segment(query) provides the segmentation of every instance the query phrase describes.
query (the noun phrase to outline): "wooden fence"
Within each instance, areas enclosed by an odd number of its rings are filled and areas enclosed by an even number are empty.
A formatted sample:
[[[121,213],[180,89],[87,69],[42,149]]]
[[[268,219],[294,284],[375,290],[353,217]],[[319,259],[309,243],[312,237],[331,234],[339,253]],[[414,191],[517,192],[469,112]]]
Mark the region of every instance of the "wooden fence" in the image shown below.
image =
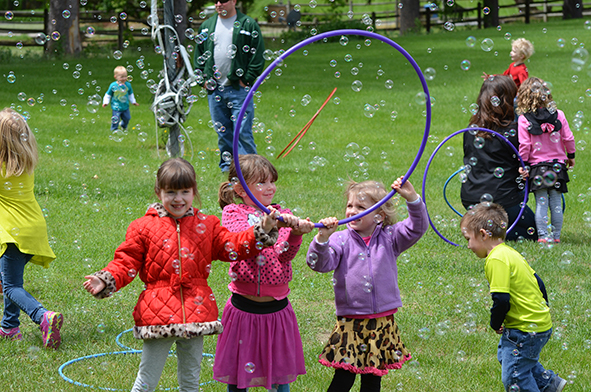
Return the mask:
[[[317,4],[314,9],[306,5],[303,13],[298,6],[292,6],[290,2],[269,6],[267,20],[259,22],[262,30],[269,35],[279,34],[289,28],[287,24],[288,15],[295,9],[299,22],[292,28],[308,28],[322,24],[325,19],[336,18],[342,20],[363,19],[364,15],[368,15],[375,30],[380,31],[399,30],[400,18],[397,1],[355,3],[349,0],[346,12],[337,12],[328,9],[332,4]],[[124,48],[126,37],[150,37],[151,29],[145,20],[133,20],[126,17],[107,15],[97,11],[80,11],[79,19],[83,44],[108,42],[116,43],[120,50]],[[0,11],[6,17],[0,23],[0,46],[15,46],[15,36],[22,37],[17,44],[19,47],[39,45],[40,40],[35,40],[41,33],[51,40],[51,31],[45,31],[48,24],[48,10],[42,11]],[[432,4],[420,9],[420,19],[427,32],[437,26],[449,30],[462,25],[472,25],[482,28],[485,12],[481,3],[472,8],[464,8],[455,3],[452,7],[448,7],[445,1],[441,10]],[[505,10],[499,18],[500,22],[515,21],[523,21],[527,23],[534,19],[546,20],[563,16],[563,2],[544,0],[520,0],[514,4],[500,6],[498,11]],[[582,15],[591,15],[591,3],[582,3]],[[189,27],[197,29],[200,21],[199,17],[194,17]],[[375,11],[367,12],[368,8]]]

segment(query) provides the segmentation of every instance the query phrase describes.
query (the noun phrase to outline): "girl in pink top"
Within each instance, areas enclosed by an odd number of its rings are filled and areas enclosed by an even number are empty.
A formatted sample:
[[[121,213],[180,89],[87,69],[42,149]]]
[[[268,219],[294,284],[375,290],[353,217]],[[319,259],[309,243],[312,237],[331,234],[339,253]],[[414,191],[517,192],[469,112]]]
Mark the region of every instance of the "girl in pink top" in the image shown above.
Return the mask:
[[[567,192],[568,170],[575,166],[575,143],[573,135],[563,112],[557,109],[550,92],[543,80],[531,76],[519,87],[517,102],[517,111],[520,115],[518,122],[519,153],[526,164],[530,166],[529,171],[520,170],[521,174],[529,177],[530,191],[534,193],[536,200],[536,208],[535,217],[538,234],[538,242],[552,242],[559,243],[563,220],[562,199],[561,194]],[[548,205],[551,211],[551,226],[548,225]],[[550,234],[548,227],[552,229]]]
[[[298,375],[305,374],[305,367],[302,344],[295,314],[287,298],[292,274],[291,262],[299,250],[302,240],[302,234],[310,232],[314,227],[312,222],[291,215],[291,211],[278,205],[273,205],[282,216],[284,223],[278,222],[279,236],[275,247],[264,250],[255,258],[231,263],[229,273],[231,281],[228,287],[232,293],[224,308],[222,318],[223,332],[218,338],[213,372],[215,380],[228,384],[228,392],[243,391],[250,387],[264,387],[270,391],[289,392],[289,385]],[[239,232],[255,224],[263,216],[262,212],[249,197],[238,181],[235,167],[232,162],[229,172],[229,181],[222,183],[219,192],[219,203],[223,210],[221,223],[232,232]],[[276,189],[277,171],[267,159],[258,155],[251,154],[239,156],[240,167],[246,183],[253,196],[265,206],[271,206]]]

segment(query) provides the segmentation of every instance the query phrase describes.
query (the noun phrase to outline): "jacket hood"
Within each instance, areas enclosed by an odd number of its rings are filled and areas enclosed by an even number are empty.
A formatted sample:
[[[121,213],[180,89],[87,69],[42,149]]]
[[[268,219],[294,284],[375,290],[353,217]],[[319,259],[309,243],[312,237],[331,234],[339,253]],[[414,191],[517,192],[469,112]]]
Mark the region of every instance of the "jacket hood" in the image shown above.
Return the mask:
[[[540,135],[545,132],[549,132],[560,131],[562,127],[562,123],[558,119],[558,111],[554,111],[552,114],[547,108],[541,108],[532,113],[527,113],[524,115],[529,122],[531,126],[527,129],[530,134],[535,135]]]

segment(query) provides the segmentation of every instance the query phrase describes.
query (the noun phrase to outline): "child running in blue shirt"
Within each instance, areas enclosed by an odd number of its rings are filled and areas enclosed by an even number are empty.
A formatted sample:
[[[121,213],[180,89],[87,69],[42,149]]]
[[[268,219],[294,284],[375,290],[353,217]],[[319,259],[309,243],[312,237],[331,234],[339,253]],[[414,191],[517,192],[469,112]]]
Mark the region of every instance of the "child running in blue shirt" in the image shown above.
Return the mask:
[[[135,98],[131,84],[128,80],[128,76],[126,68],[122,66],[117,66],[114,70],[114,77],[116,81],[111,83],[103,99],[103,107],[106,107],[110,102],[112,108],[111,131],[115,131],[121,126],[124,132],[127,130],[128,124],[131,119],[129,104],[139,106]]]

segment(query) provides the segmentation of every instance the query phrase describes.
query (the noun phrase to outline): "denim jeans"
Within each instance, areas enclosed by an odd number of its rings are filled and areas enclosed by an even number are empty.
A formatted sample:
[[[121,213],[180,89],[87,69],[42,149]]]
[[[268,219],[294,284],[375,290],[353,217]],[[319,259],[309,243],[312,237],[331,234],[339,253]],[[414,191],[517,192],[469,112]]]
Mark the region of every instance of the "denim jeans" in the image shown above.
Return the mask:
[[[505,329],[500,339],[498,350],[498,359],[502,367],[502,381],[506,391],[535,392],[543,391],[546,392],[555,392],[548,388],[552,383],[556,375],[552,370],[546,370],[539,362],[539,356],[542,349],[548,341],[552,333],[552,329],[539,333],[530,333],[521,331],[517,329]]]
[[[121,111],[116,110],[112,110],[112,115],[111,130],[114,131],[118,129],[120,125],[125,130],[127,129],[129,122],[131,118],[130,111],[128,108],[127,110]]]
[[[220,152],[220,160],[219,167],[224,171],[229,170],[231,160],[226,160],[224,152],[228,152],[233,155],[233,140],[236,124],[240,111],[248,93],[245,88],[241,87],[238,91],[231,86],[227,86],[222,88],[218,88],[208,95],[208,99],[211,118],[218,136],[218,145]],[[252,129],[254,114],[254,107],[252,99],[246,109],[239,133],[238,154],[256,154],[257,150],[254,140]]]
[[[18,327],[20,324],[19,317],[21,309],[37,324],[41,323],[43,315],[47,310],[30,294],[23,287],[23,279],[24,269],[26,265],[32,257],[32,255],[22,253],[15,244],[9,243],[7,249],[0,258],[0,267],[2,283],[4,294],[4,309],[1,327],[7,329]]]

